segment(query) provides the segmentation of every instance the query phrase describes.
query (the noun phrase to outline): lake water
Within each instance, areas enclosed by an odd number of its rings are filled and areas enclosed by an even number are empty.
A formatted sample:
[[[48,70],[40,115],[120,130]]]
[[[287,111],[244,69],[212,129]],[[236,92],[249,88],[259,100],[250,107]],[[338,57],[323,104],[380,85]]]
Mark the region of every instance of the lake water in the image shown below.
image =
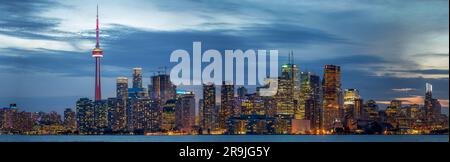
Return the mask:
[[[0,142],[449,142],[449,135],[198,135],[176,136],[156,136],[124,135],[0,135]]]

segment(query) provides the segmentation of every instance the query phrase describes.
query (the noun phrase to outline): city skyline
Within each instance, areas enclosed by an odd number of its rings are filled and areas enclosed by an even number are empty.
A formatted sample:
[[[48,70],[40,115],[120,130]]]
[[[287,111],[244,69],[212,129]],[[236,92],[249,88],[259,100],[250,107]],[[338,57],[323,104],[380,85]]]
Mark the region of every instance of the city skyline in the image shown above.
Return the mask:
[[[63,117],[55,111],[49,113],[41,112],[29,112],[21,110],[15,103],[0,109],[0,133],[51,134],[140,134],[150,135],[215,134],[338,134],[346,133],[367,134],[377,133],[390,134],[425,134],[430,133],[435,134],[444,129],[448,129],[448,115],[442,115],[440,102],[433,97],[433,86],[427,82],[425,86],[426,91],[424,105],[403,103],[399,100],[391,100],[389,106],[385,109],[381,109],[376,102],[370,99],[365,100],[359,93],[358,89],[341,89],[340,66],[332,65],[324,65],[325,73],[321,84],[319,76],[311,73],[298,73],[295,63],[282,64],[282,73],[278,79],[278,91],[275,96],[260,96],[259,91],[251,94],[240,85],[236,94],[235,85],[228,84],[224,81],[222,85],[206,84],[202,86],[203,96],[208,96],[198,101],[200,108],[199,112],[195,112],[195,93],[179,89],[170,82],[169,75],[163,73],[152,76],[153,84],[146,88],[142,86],[141,68],[133,68],[133,84],[129,86],[129,80],[125,77],[116,77],[116,96],[101,100],[85,98],[81,98],[76,101],[76,111],[69,108],[64,110]],[[300,96],[286,95],[297,90]],[[215,100],[218,93],[222,99],[219,103]],[[298,89],[293,83],[298,83],[302,87]],[[217,86],[221,86],[221,91],[216,92]],[[247,128],[241,126],[246,122]],[[382,127],[378,130],[377,125]]]
[[[221,80],[213,82],[202,82],[202,96],[196,96],[194,92],[183,90],[190,85],[175,85],[172,78],[178,75],[167,74],[167,67],[163,66],[151,76],[151,83],[144,87],[143,82],[143,69],[139,67],[132,68],[131,87],[127,77],[121,76],[116,76],[116,97],[101,98],[101,77],[100,60],[103,56],[103,51],[100,47],[99,9],[97,4],[96,25],[96,43],[91,56],[95,58],[95,96],[93,100],[86,97],[77,99],[75,112],[70,108],[65,109],[63,118],[55,110],[49,113],[41,112],[29,112],[18,109],[16,102],[0,109],[0,134],[56,135],[61,134],[79,135],[92,134],[98,135],[113,134],[144,135],[230,135],[257,134],[261,135],[288,134],[294,135],[305,134],[325,135],[332,134],[444,134],[448,129],[448,115],[442,115],[442,103],[433,96],[433,85],[426,82],[426,92],[423,106],[417,103],[410,103],[400,100],[391,100],[389,106],[385,109],[381,109],[373,99],[365,102],[358,89],[342,89],[342,71],[340,65],[324,64],[322,83],[320,77],[310,72],[300,72],[298,66],[295,62],[293,51],[289,52],[288,62],[281,64],[281,74],[266,76],[264,85],[257,85],[255,93],[249,93],[244,86],[244,78],[240,84],[238,78],[230,80]],[[271,62],[270,68],[278,70],[278,63],[273,67]],[[248,65],[258,62],[250,62],[250,56],[247,56]],[[249,75],[250,69],[247,73],[247,82],[251,82]],[[267,90],[273,91],[273,95],[266,95]],[[214,58],[214,62],[219,62],[221,56]],[[235,85],[240,85],[236,96]],[[214,70],[214,78],[220,68]],[[217,86],[220,86],[220,93],[216,92]],[[274,89],[265,89],[269,87],[277,87]],[[216,100],[218,94],[220,102]],[[265,68],[258,70],[269,70]]]
[[[406,14],[391,12],[381,13],[404,3],[394,2],[388,5],[375,3],[378,9],[367,9],[368,2],[356,2],[356,9],[350,9],[347,5],[352,2],[336,2],[338,7],[325,5],[323,8],[331,9],[329,13],[322,11],[318,4],[302,2],[294,3],[296,7],[306,7],[312,13],[304,13],[305,22],[296,20],[288,15],[301,13],[285,13],[257,3],[247,1],[241,6],[236,6],[236,12],[248,13],[249,17],[264,21],[263,25],[256,23],[248,18],[237,16],[224,17],[228,12],[223,8],[218,7],[210,9],[218,10],[217,21],[209,24],[204,22],[204,14],[212,12],[207,8],[213,6],[206,2],[184,2],[187,7],[198,9],[195,4],[205,5],[200,11],[189,14],[188,19],[199,21],[193,24],[183,21],[173,26],[165,26],[162,20],[174,21],[174,15],[178,15],[170,6],[177,4],[158,2],[139,2],[145,7],[152,8],[151,13],[136,9],[144,15],[159,14],[164,16],[139,23],[135,20],[148,20],[144,17],[133,18],[137,15],[124,14],[131,19],[124,19],[116,15],[114,5],[124,3],[126,9],[138,8],[131,3],[121,2],[101,3],[102,9],[100,15],[106,18],[100,23],[106,28],[99,34],[104,37],[103,48],[109,55],[104,60],[103,85],[106,97],[114,96],[115,77],[124,75],[129,76],[129,69],[142,66],[145,86],[150,82],[150,75],[161,65],[156,63],[164,61],[168,62],[170,51],[188,46],[195,39],[203,40],[206,48],[226,49],[268,48],[279,48],[281,52],[280,64],[286,62],[286,53],[293,49],[295,56],[294,63],[299,66],[299,71],[311,71],[322,77],[322,66],[326,64],[335,64],[342,67],[342,89],[357,88],[364,98],[373,99],[388,106],[388,101],[395,99],[423,104],[424,84],[428,82],[435,85],[434,93],[448,112],[448,11],[448,1],[434,1],[425,5],[418,1],[406,4],[404,12],[413,15],[414,19],[406,19]],[[2,65],[1,83],[0,108],[14,102],[29,111],[44,111],[57,110],[62,113],[67,107],[74,108],[73,98],[86,97],[93,98],[92,60],[87,56],[95,38],[92,28],[94,21],[79,22],[79,19],[91,20],[95,14],[94,6],[81,5],[77,3],[64,5],[44,1],[33,2],[5,2],[0,6],[7,9],[0,11],[10,15],[17,3],[30,8],[23,19],[14,20],[7,18],[2,18],[6,24],[1,29],[0,38],[5,44],[0,47],[0,54]],[[415,37],[401,37],[408,41],[397,40],[386,34],[400,32],[405,27],[421,21],[427,21],[430,25],[419,26],[398,36],[411,35]],[[380,40],[369,34],[372,30],[377,31],[384,41],[399,41],[404,47],[395,46],[390,43],[373,43]],[[355,28],[363,35],[359,37],[346,31],[344,27],[353,23],[359,24],[362,28]],[[269,16],[281,16],[285,22],[279,22],[269,19],[263,19],[256,16],[259,11]],[[351,22],[329,20],[331,13],[335,16],[355,18]],[[370,18],[374,16],[389,17],[394,15],[403,19],[382,19],[389,22],[381,22]],[[248,33],[250,30],[258,42],[231,33]],[[68,16],[75,9],[85,10],[86,14]],[[326,23],[319,20],[338,23],[333,29],[325,28]],[[258,5],[262,9],[245,10],[241,8],[251,5]],[[382,23],[378,28],[361,29],[375,23]],[[45,62],[52,61],[61,68],[56,68]],[[306,21],[313,13],[319,14],[312,20]],[[62,11],[70,11],[68,15],[56,14]],[[416,7],[422,9],[416,12],[408,10]],[[434,18],[429,20],[424,19],[425,14]],[[228,18],[247,20],[234,22]],[[68,97],[67,101],[59,100],[62,96]],[[418,47],[416,39],[424,43]],[[172,41],[180,36],[183,41]],[[167,48],[168,42],[177,42]],[[21,29],[28,26],[41,28]],[[264,9],[277,11],[271,14]],[[423,34],[416,34],[412,31],[421,31]],[[272,35],[262,35],[266,32],[273,33]],[[167,38],[160,42],[156,38]],[[44,104],[54,101],[55,105]],[[363,17],[354,16],[363,13]],[[26,82],[16,80],[31,80]],[[361,18],[369,18],[363,21]],[[220,23],[226,24],[221,27]],[[360,41],[364,43],[354,43]]]

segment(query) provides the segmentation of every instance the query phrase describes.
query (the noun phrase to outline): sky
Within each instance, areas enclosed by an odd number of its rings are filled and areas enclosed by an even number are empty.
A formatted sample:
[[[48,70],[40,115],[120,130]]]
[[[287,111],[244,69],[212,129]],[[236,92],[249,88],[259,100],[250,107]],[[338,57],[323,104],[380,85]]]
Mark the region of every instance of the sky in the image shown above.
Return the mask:
[[[171,52],[178,49],[192,50],[192,42],[201,40],[203,49],[217,49],[221,51],[228,49],[275,49],[280,51],[280,64],[287,61],[288,52],[292,50],[294,54],[294,62],[299,65],[301,71],[310,71],[322,76],[324,64],[333,64],[341,66],[343,88],[357,88],[365,100],[372,99],[385,104],[394,99],[404,100],[404,103],[422,103],[426,82],[433,84],[433,95],[441,101],[444,111],[448,113],[449,91],[449,0],[342,0],[338,1],[330,0],[280,0],[276,1],[236,0],[225,1],[213,0],[131,0],[127,1],[111,0],[98,0],[101,32],[101,46],[105,52],[102,61],[102,93],[104,98],[115,96],[115,78],[119,76],[131,77],[132,67],[142,67],[144,72],[144,85],[148,84],[150,76],[162,66],[172,67],[176,64],[169,62]],[[94,97],[94,60],[89,54],[95,44],[95,26],[96,2],[91,0],[64,1],[46,0],[22,0],[18,1],[0,0],[0,73],[0,107],[16,102],[20,109],[28,111],[46,111],[55,110],[61,112],[67,107],[75,108],[76,99],[80,97]]]

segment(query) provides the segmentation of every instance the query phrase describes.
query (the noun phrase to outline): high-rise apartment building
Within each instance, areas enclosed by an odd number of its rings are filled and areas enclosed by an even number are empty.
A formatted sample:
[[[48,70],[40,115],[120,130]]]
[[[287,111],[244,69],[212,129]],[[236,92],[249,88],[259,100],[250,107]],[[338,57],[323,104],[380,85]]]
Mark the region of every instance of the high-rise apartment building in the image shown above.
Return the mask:
[[[228,83],[224,81],[222,84],[221,89],[221,106],[219,110],[219,128],[222,129],[226,129],[226,123],[233,113],[234,109],[234,85]]]
[[[333,129],[337,124],[342,123],[343,111],[342,99],[341,84],[341,71],[340,66],[330,65],[325,65],[324,72],[323,82],[322,86],[323,94],[323,114],[324,128],[327,130]]]
[[[203,99],[202,117],[203,118],[202,129],[205,131],[210,132],[216,129],[215,124],[216,126],[216,121],[214,121],[215,110],[216,104],[216,88],[214,84],[204,84],[203,87]]]

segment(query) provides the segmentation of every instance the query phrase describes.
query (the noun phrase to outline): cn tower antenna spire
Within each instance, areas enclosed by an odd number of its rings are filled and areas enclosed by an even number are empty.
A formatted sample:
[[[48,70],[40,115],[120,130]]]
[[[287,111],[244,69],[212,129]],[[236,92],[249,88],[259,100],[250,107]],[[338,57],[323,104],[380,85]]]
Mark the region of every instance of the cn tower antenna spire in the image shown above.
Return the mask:
[[[99,48],[100,47],[99,40],[99,18],[98,9],[98,5],[97,3],[97,7],[96,22],[96,47]]]

